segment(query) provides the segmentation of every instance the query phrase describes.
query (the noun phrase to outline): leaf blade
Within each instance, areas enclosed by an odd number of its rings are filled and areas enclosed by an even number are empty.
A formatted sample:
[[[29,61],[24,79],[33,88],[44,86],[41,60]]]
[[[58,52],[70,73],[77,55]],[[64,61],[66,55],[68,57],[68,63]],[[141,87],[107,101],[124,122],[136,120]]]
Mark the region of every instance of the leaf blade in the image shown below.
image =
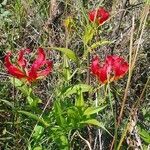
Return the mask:
[[[99,107],[96,108],[94,107],[89,107],[85,110],[83,115],[91,115],[97,113],[105,108],[107,105]]]
[[[51,49],[57,50],[64,53],[68,58],[76,62],[78,60],[76,55],[71,49],[65,48],[55,47],[51,47]]]
[[[65,97],[67,97],[78,92],[79,90],[83,93],[84,92],[88,92],[92,90],[92,87],[90,85],[84,84],[77,84],[68,88],[64,91],[62,91],[64,92],[60,94],[63,95]]]
[[[20,110],[19,112],[18,110],[18,112],[27,116],[41,123],[47,127],[50,125],[45,121],[44,122],[43,118],[41,118],[36,115],[29,112]]]
[[[89,124],[97,126],[103,129],[112,136],[112,135],[105,127],[103,123],[98,121],[99,120],[93,119],[88,119],[90,120],[86,120],[79,123],[88,124]]]

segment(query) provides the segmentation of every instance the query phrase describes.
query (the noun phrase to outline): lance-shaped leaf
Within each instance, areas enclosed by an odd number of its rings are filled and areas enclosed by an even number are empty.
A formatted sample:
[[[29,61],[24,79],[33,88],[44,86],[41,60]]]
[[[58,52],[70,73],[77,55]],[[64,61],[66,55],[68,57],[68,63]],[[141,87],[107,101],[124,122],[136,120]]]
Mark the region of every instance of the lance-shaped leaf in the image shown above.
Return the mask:
[[[84,84],[78,84],[76,85],[75,85],[66,89],[66,90],[61,93],[61,95],[64,95],[62,96],[67,97],[71,95],[79,92],[79,90],[82,94],[84,92],[88,92],[92,91],[92,87],[90,85]]]
[[[41,123],[45,126],[48,127],[50,125],[45,121],[44,120],[44,119],[40,117],[39,117],[35,114],[25,111],[18,111],[18,112],[31,118]]]
[[[148,144],[150,144],[150,131],[146,130],[147,129],[141,128],[139,125],[138,128],[139,129],[138,132],[141,138]]]
[[[88,119],[90,120],[86,120],[79,123],[85,124],[89,124],[97,126],[103,129],[107,132],[112,136],[110,132],[106,129],[103,123],[98,121],[99,120],[93,119]]]
[[[65,48],[55,47],[51,47],[51,49],[57,50],[64,53],[68,58],[76,62],[78,60],[76,55],[71,49]]]
[[[95,32],[95,28],[93,26],[89,25],[88,24],[85,28],[85,31],[83,37],[83,41],[86,46],[90,41],[91,41],[93,37]]]
[[[88,47],[86,51],[84,53],[83,57],[85,60],[86,55],[87,57],[88,52],[90,52],[94,49],[98,47],[102,46],[113,43],[111,42],[106,40],[103,40],[96,42],[92,44],[92,45]]]
[[[14,103],[7,101],[9,100],[0,99],[0,101],[4,103],[8,106],[10,106],[13,110],[14,108]]]
[[[21,90],[22,93],[26,96],[30,95],[29,94],[29,89],[27,85],[25,84],[20,80],[16,78],[10,77],[10,80],[13,85],[18,89]]]
[[[107,106],[105,105],[106,106],[96,107],[89,107],[84,111],[84,115],[91,115],[97,113],[102,110]]]
[[[101,46],[112,43],[112,42],[105,40],[101,40],[103,41],[99,41],[92,44],[88,49],[88,51],[92,51],[91,50],[96,48],[100,46]]]

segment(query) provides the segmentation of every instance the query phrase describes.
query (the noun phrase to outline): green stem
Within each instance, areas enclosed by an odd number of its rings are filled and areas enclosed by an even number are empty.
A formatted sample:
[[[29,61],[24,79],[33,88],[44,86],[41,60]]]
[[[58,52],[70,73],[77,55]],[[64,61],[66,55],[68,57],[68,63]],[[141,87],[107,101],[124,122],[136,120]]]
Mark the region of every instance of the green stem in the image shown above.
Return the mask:
[[[67,82],[70,78],[70,75],[69,64],[67,56],[65,54],[63,55],[64,63],[63,65],[64,69],[64,77],[65,75]],[[69,38],[69,33],[67,29],[66,30],[66,48],[68,48]]]
[[[90,68],[89,70],[90,62],[90,53],[88,51],[87,58],[87,84],[90,84]]]

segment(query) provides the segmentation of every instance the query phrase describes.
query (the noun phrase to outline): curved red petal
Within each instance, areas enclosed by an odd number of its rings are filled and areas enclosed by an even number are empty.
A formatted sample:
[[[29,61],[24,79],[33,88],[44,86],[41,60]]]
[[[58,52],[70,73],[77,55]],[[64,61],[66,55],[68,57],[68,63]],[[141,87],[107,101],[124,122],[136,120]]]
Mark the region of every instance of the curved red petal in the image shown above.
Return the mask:
[[[31,67],[31,71],[32,70],[34,69],[35,71],[38,70],[42,65],[43,67],[43,65],[45,62],[45,53],[43,48],[39,47],[38,50],[38,55],[36,59],[33,63]]]
[[[115,55],[108,55],[105,60],[105,63],[112,67],[116,64],[121,60],[119,56]]]
[[[17,78],[22,79],[20,78],[25,78],[26,76],[27,75],[18,68],[10,62],[10,59],[11,53],[7,53],[5,57],[5,61],[4,59],[5,63],[4,64],[9,74],[10,74]]]
[[[111,56],[108,55],[105,60],[105,64],[107,64],[108,68],[108,73],[114,72],[113,71],[113,65],[115,62],[115,60],[119,57],[117,57],[114,55],[109,55]]]
[[[104,66],[99,69],[98,74],[97,76],[100,82],[102,83],[106,83],[107,79],[108,69],[108,67],[106,63]]]
[[[88,17],[91,22],[96,21],[94,20],[98,17],[96,17],[97,11],[95,10],[93,10],[88,13]]]
[[[37,71],[33,68],[32,67],[28,74],[28,78],[27,79],[30,83],[36,81],[39,77],[46,76],[52,71],[52,63],[53,65],[52,61],[45,61],[45,64],[43,65],[47,65],[46,69],[39,71]]]
[[[110,16],[108,12],[109,11],[107,11],[102,7],[99,8],[91,11],[90,12],[89,10],[88,17],[91,22],[95,21],[98,22],[99,25],[106,21],[109,17]]]
[[[128,62],[125,61],[122,57],[114,55],[110,56],[107,56],[106,61],[108,64],[111,64],[115,77],[115,78],[119,78],[124,76],[128,70],[129,64],[128,66]]]
[[[38,48],[38,56],[37,58],[33,63],[29,71],[28,72],[28,81],[31,82],[35,81],[36,80],[41,76],[45,76],[49,74],[51,72],[52,68],[52,63],[51,61],[47,61],[45,55],[44,50],[42,48]],[[42,67],[44,66],[45,65],[47,66],[46,69],[39,71],[38,70]]]
[[[31,82],[35,81],[38,77],[37,72],[38,68],[39,70],[41,66],[42,67],[45,63],[45,54],[43,48],[39,47],[38,50],[38,55],[36,59],[33,63],[29,71],[28,72],[28,81]]]
[[[114,60],[114,58],[111,54],[110,56],[108,55],[105,60],[105,64],[106,62],[107,64],[112,65],[112,64]]]
[[[52,61],[46,61],[45,66],[46,64],[46,69],[39,71],[38,71],[37,75],[38,77],[45,76],[47,76],[50,72],[51,74],[53,63]]]
[[[109,17],[109,13],[103,8],[101,6],[98,10],[97,15],[98,18],[99,16],[98,23],[101,24],[106,21]]]
[[[104,84],[107,83],[108,79],[108,76],[111,83],[115,78],[115,80],[124,76],[128,70],[129,66],[128,62],[125,61],[122,57],[115,55],[110,55],[112,56],[107,56],[105,60],[105,62],[102,68],[99,64],[99,58],[97,57],[94,58],[91,65],[91,70],[94,75],[98,78],[100,82]],[[113,76],[112,74],[113,72]]]
[[[20,50],[19,52],[18,61],[18,65],[21,67],[25,68],[26,66],[27,61],[24,57],[25,52],[26,53],[29,53],[31,51],[28,49],[23,49],[25,50]]]
[[[120,78],[124,76],[128,70],[129,66],[128,63],[123,61],[124,62],[117,63],[119,64],[114,65],[114,68],[115,78]]]
[[[108,68],[109,66],[106,64],[103,65],[103,67],[100,66],[99,61],[99,57],[97,56],[93,58],[91,66],[91,72],[97,77],[100,82],[104,84],[104,82],[105,84],[107,80]]]
[[[98,72],[100,68],[99,60],[100,60],[98,56],[97,56],[93,58],[92,61],[91,68],[91,72],[96,75]]]
[[[34,68],[30,68],[32,69],[28,72],[28,76],[27,79],[29,82],[33,82],[33,81],[37,80],[38,75],[37,77],[37,70],[36,72]]]

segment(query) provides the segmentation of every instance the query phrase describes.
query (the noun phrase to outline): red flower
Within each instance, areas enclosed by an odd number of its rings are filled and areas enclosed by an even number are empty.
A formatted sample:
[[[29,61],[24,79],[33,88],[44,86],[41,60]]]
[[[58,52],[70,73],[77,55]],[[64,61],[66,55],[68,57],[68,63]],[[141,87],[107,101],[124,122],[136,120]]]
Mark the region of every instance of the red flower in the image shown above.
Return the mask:
[[[103,8],[101,7],[98,9],[93,10],[88,13],[89,20],[92,22],[97,22],[99,25],[106,21],[109,17],[109,13]]]
[[[107,56],[105,60],[105,63],[102,65],[100,65],[99,61],[99,57],[97,56],[94,58],[93,58],[91,66],[91,71],[98,79],[102,84],[103,82],[103,84],[108,82],[108,79],[111,83],[114,80],[116,80],[123,77],[126,73],[128,70],[129,65],[128,64],[124,59],[118,56],[114,55],[110,56]]]
[[[29,49],[21,50],[19,52],[17,61],[17,65],[12,64],[10,60],[11,53],[10,52],[6,54],[5,59],[5,66],[8,71],[8,73],[15,77],[19,79],[26,79],[29,83],[33,82],[39,78],[46,76],[52,71],[52,61],[46,60],[45,53],[43,49],[42,48],[38,48],[38,55],[36,59],[32,64],[30,68],[28,68],[28,64],[29,65],[27,61],[24,57],[25,53],[29,53]],[[43,69],[41,68],[46,67]]]

